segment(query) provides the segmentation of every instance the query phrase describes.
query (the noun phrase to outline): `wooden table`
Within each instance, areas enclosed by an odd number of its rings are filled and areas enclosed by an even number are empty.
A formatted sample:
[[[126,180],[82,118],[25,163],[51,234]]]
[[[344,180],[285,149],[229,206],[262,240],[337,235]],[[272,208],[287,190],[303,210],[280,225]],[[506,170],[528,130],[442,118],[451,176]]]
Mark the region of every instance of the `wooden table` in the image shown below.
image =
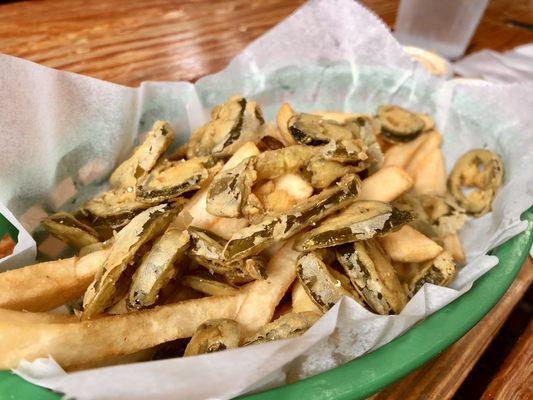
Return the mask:
[[[219,1],[119,0],[98,1],[59,0],[40,2],[16,2],[0,5],[0,52],[21,57],[55,68],[76,72],[134,87],[144,80],[193,80],[223,68],[233,56],[250,42],[295,10],[304,1],[254,0]],[[377,395],[375,399],[447,399],[452,398],[500,329],[533,280],[533,269],[530,259],[523,268],[517,280],[498,304],[477,326],[440,356]],[[533,42],[533,0],[492,0],[468,48],[468,52],[486,48],[502,51],[524,43]],[[532,354],[532,328],[529,327],[484,394],[485,398],[510,398],[510,393],[525,395],[527,386],[519,384],[527,381]],[[392,26],[395,18],[398,1],[378,0],[361,1]]]
[[[162,0],[116,0],[102,1],[59,0],[39,2],[16,2],[0,5],[0,52],[17,56],[56,68],[75,72],[134,87],[144,80],[193,80],[223,68],[235,54],[302,4],[303,0],[256,0],[214,1],[210,2],[189,0],[176,1]],[[533,0],[493,0],[484,17],[469,47],[469,51],[490,48],[502,51],[533,40],[533,31],[518,26],[533,24]],[[392,26],[395,18],[398,0],[363,0],[362,2]]]

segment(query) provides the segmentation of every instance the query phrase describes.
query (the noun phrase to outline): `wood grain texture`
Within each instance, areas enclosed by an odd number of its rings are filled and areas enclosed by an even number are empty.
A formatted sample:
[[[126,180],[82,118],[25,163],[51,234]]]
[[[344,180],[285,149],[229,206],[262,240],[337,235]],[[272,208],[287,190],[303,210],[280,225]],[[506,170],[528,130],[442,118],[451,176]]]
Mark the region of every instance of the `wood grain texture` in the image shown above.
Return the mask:
[[[41,2],[22,1],[0,5],[0,52],[24,58],[55,68],[79,73],[129,86],[136,86],[144,80],[194,80],[223,68],[245,46],[294,11],[304,0],[222,0],[212,1],[188,0],[49,0]],[[533,41],[533,32],[510,25],[507,21],[514,20],[530,24],[533,20],[533,0],[492,0],[488,9],[472,41],[469,51],[486,47],[498,50],[505,50],[520,44]],[[381,17],[392,27],[395,19],[398,0],[363,0],[362,3]]]
[[[529,326],[522,335],[496,376],[484,393],[481,400],[503,399],[510,400],[533,399],[533,322],[530,322]]]
[[[56,0],[43,2],[18,2],[0,6],[0,52],[28,59],[51,67],[80,73],[121,84],[135,86],[144,80],[193,80],[224,67],[233,56],[254,39],[291,13],[302,1],[257,0],[253,1],[198,1],[118,0],[102,1]]]
[[[372,397],[372,400],[416,400],[420,399],[429,400],[442,400],[451,399],[459,387],[498,332],[515,306],[520,300],[533,281],[533,263],[529,257],[522,267],[518,276],[506,293],[493,309],[472,329],[457,342],[435,359],[427,363],[398,382]],[[504,400],[508,397],[499,397]]]

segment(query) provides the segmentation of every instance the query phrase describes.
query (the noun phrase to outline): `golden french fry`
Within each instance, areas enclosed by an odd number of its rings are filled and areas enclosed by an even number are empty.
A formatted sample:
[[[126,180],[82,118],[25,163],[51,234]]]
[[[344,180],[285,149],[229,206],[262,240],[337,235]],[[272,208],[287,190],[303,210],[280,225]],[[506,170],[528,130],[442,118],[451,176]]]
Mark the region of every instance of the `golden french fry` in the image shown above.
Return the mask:
[[[393,262],[393,264],[396,274],[402,285],[410,281],[415,274],[420,270],[420,263],[403,263]]]
[[[75,322],[79,320],[77,316],[69,314],[49,313],[35,312],[19,311],[4,309],[0,309],[0,321],[6,322],[19,323],[58,323]]]
[[[273,180],[269,180],[265,182],[254,187],[253,192],[262,202],[264,198],[264,197],[273,192],[276,188]]]
[[[414,181],[414,190],[417,195],[429,194],[446,194],[446,172],[444,158],[441,149],[437,148],[430,151],[423,160],[419,161],[413,173]]]
[[[254,281],[247,286],[247,293],[237,315],[236,320],[240,325],[244,336],[254,332],[267,323],[271,321],[276,307],[296,277],[296,260],[300,252],[292,250],[293,240],[289,240],[273,255],[268,264],[266,269],[267,279]]]
[[[442,238],[444,249],[451,253],[452,256],[456,263],[460,265],[465,264],[466,259],[463,247],[459,238],[456,233],[452,233],[447,235]]]
[[[260,187],[258,195],[266,211],[271,212],[281,212],[286,210],[293,206],[300,201],[308,198],[312,196],[314,190],[310,183],[298,174],[294,173],[286,173]]]
[[[415,170],[419,169],[418,164],[433,150],[439,148],[442,142],[442,136],[438,131],[434,130],[425,134],[424,133],[425,138],[424,142],[419,146],[416,152],[415,152],[406,168],[407,174],[408,172],[412,177]]]
[[[275,310],[272,319],[275,320],[284,315],[288,314],[292,312],[292,307],[291,302],[283,302],[278,305]]]
[[[92,253],[82,257],[73,257],[66,259],[35,264],[6,272],[0,273],[0,308],[15,310],[40,311],[48,311],[66,303],[82,295],[92,281],[96,273],[107,257],[109,250],[106,249]]]
[[[381,134],[380,134],[376,136],[376,141],[378,144],[382,152],[383,153],[384,153],[394,145],[389,141],[385,140],[383,135]]]
[[[286,174],[282,175],[275,179],[274,182],[276,190],[282,190],[286,192],[289,196],[296,200],[301,200],[306,199],[312,196],[314,190],[310,183],[303,178],[299,174],[291,173]]]
[[[395,166],[390,166],[381,169],[367,178],[362,182],[360,194],[358,198],[360,200],[374,200],[378,201],[389,202],[395,199],[411,189],[413,185],[413,180],[402,168]]]
[[[219,218],[207,212],[206,206],[209,182],[206,182],[205,186],[197,192],[194,195],[185,206],[180,214],[189,214],[192,218],[191,225],[204,229],[208,229],[217,222]],[[243,160],[252,156],[258,155],[260,152],[256,145],[252,142],[246,142],[236,151],[224,165],[221,171],[224,171],[234,167],[239,164]]]
[[[263,201],[263,205],[268,212],[281,212],[286,210],[293,206],[296,202],[294,198],[287,193],[286,191],[282,190],[275,190],[266,196]]]
[[[128,305],[128,300],[127,302],[128,297],[129,296],[125,295],[124,296],[108,309],[107,309],[105,313],[107,314],[114,315],[125,314],[131,311]]]
[[[206,209],[206,205],[208,190],[208,184],[205,187],[196,192],[185,206],[178,217],[179,218],[184,214],[190,215],[192,219],[189,222],[195,226],[205,228],[216,221],[217,217],[212,215],[208,213]]]
[[[310,311],[319,313],[323,313],[309,296],[302,285],[298,279],[294,284],[291,295],[292,299],[292,312],[301,312]]]
[[[254,142],[246,142],[239,148],[236,151],[228,160],[223,166],[222,171],[224,171],[235,167],[241,162],[245,159],[252,156],[256,156],[260,154],[260,150],[257,147]]]
[[[405,225],[399,230],[377,239],[378,240],[392,260],[399,262],[422,262],[434,258],[443,251],[442,247],[429,238],[413,228],[409,225]]]
[[[330,120],[334,121],[340,124],[344,124],[350,121],[353,121],[365,114],[357,113],[344,112],[326,111],[318,111],[311,114],[322,116],[323,119]]]
[[[237,232],[246,227],[250,224],[247,218],[232,218],[216,217],[216,220],[210,225],[206,229],[218,235],[227,240],[228,240]]]
[[[407,166],[415,153],[426,140],[426,135],[422,134],[419,137],[412,141],[404,144],[397,144],[392,146],[385,152],[384,157],[384,162],[383,167],[392,166],[397,166],[403,168],[407,167]]]
[[[15,368],[24,359],[31,361],[37,358],[51,356],[62,366],[66,368],[99,361],[112,357],[130,354],[173,340],[192,336],[199,325],[208,319],[223,318],[235,318],[242,300],[242,296],[227,296],[223,297],[209,297],[162,306],[143,311],[73,323],[30,324],[0,321],[0,369]]]

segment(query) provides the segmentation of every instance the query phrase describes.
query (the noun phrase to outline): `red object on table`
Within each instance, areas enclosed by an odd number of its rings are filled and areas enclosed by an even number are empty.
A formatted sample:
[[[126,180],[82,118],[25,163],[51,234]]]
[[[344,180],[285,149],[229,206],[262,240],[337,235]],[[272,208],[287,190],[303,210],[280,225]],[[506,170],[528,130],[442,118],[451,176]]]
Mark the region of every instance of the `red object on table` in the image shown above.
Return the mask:
[[[12,254],[14,250],[16,244],[8,234],[6,232],[0,241],[0,259],[4,258]]]

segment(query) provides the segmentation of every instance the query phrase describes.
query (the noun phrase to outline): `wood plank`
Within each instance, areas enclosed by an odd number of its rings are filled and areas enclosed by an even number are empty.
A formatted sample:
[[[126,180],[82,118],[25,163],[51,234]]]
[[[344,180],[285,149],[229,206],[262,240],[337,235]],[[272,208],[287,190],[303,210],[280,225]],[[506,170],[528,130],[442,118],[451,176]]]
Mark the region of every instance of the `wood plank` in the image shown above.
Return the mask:
[[[504,399],[510,400],[533,399],[533,322],[530,322],[527,329],[522,335],[507,358],[496,376],[492,381],[484,393],[481,400]]]
[[[432,400],[442,400],[451,399],[459,387],[498,332],[515,306],[523,296],[533,281],[533,263],[529,257],[522,267],[516,279],[502,298],[497,304],[479,323],[457,342],[435,359],[427,363],[398,382],[390,386],[381,392],[373,396],[371,400],[413,400],[417,399]]]
[[[0,52],[24,58],[52,67],[79,73],[129,86],[136,86],[145,80],[194,80],[223,68],[245,46],[294,11],[305,0],[220,0],[208,2],[197,0],[109,0],[105,2],[78,0],[49,0],[45,2],[14,2],[0,5]],[[533,40],[533,32],[509,24],[510,19],[530,23],[533,0],[492,0],[472,42],[469,51],[485,48],[504,50]],[[372,10],[393,27],[399,0],[362,0],[363,4]]]
[[[183,1],[110,0],[105,2],[76,0],[56,0],[43,2],[22,2],[0,5],[0,52],[28,59],[52,67],[79,73],[135,87],[144,80],[195,80],[204,75],[222,69],[232,57],[249,43],[295,10],[304,0],[222,1],[209,2],[189,0]]]

